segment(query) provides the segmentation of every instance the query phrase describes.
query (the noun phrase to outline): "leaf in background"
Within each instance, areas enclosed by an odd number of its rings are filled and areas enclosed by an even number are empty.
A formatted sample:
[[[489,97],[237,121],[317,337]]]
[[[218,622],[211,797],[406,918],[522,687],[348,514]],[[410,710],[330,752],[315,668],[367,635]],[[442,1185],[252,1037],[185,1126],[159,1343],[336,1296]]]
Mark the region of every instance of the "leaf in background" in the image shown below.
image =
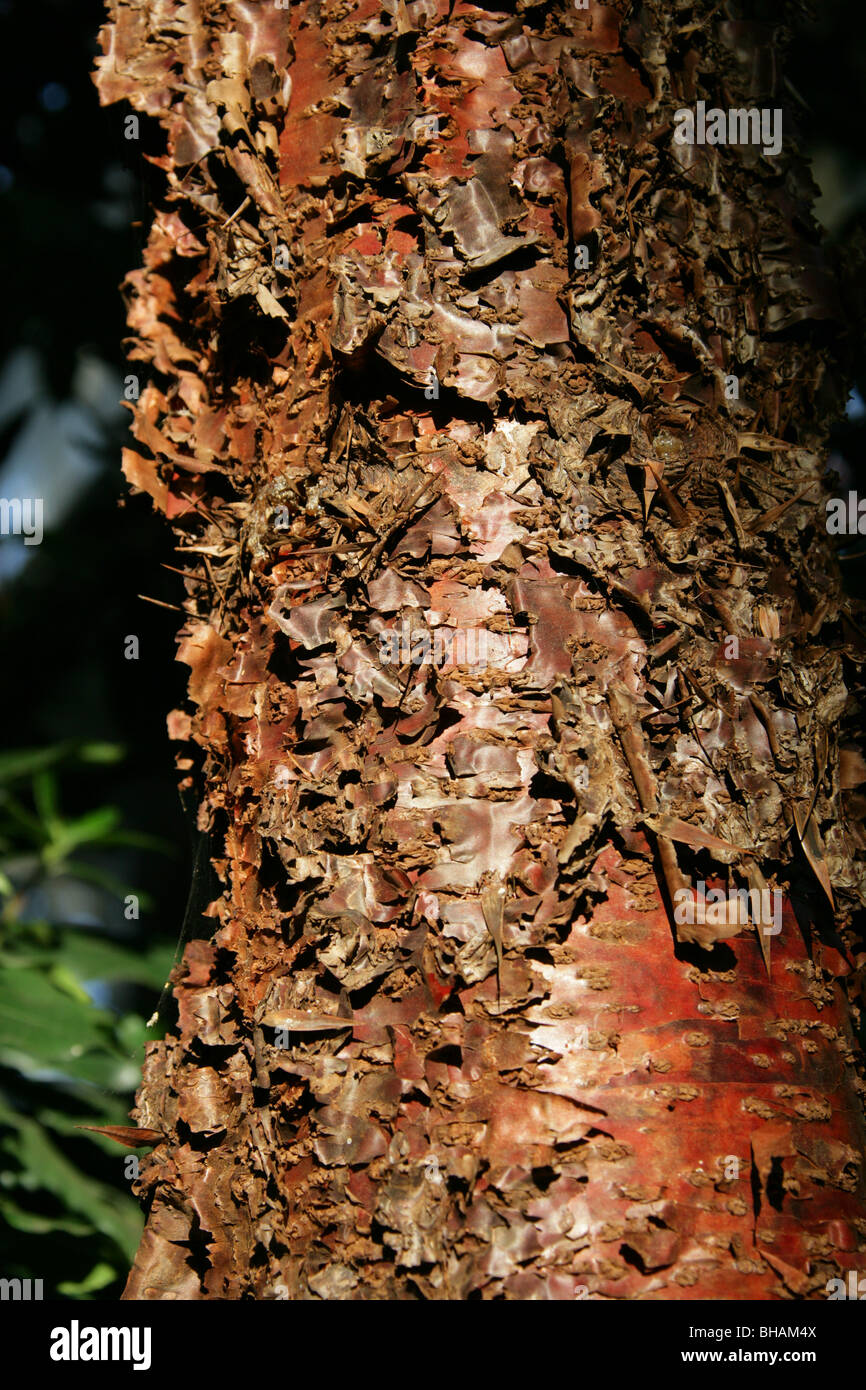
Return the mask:
[[[9,782],[21,778],[30,777],[68,758],[102,765],[118,762],[124,757],[123,745],[101,742],[89,742],[81,743],[73,740],[42,748],[19,749],[0,754],[0,783]]]
[[[106,939],[76,931],[65,931],[59,948],[50,954],[54,961],[70,970],[78,980],[123,981],[140,984],[157,990],[161,989],[171,966],[172,948],[168,942],[152,945],[144,952],[136,951]]]
[[[126,751],[123,745],[101,741],[92,741],[80,744],[76,748],[76,755],[82,762],[102,765],[113,764],[122,760],[125,756]]]
[[[33,776],[33,796],[37,812],[51,837],[58,831],[62,823],[60,812],[58,781],[53,771],[46,770]]]
[[[145,1019],[137,1014],[127,1014],[116,1022],[116,1034],[119,1044],[125,1055],[131,1056],[137,1053],[142,1057],[145,1044],[150,1040]],[[170,969],[171,955],[171,946],[152,948],[154,954],[164,955],[167,968],[161,978],[164,981]]]
[[[87,1294],[100,1291],[113,1282],[117,1277],[119,1271],[103,1261],[94,1266],[83,1281],[64,1281],[57,1285],[57,1291],[67,1297],[76,1299],[85,1298]]]
[[[94,884],[116,898],[123,899],[133,891],[138,898],[140,910],[150,910],[154,906],[152,896],[139,889],[133,889],[119,880],[116,876],[101,868],[75,860],[68,860],[63,867],[66,874]]]
[[[74,1064],[87,1050],[103,1048],[110,1035],[111,1016],[94,1008],[89,1000],[85,1003],[72,999],[53,985],[46,972],[31,969],[4,972],[0,979],[0,1051],[9,1051],[21,1056],[24,1048],[35,1063],[62,1068]]]
[[[87,991],[96,984],[128,984],[159,992],[171,966],[171,943],[135,948],[93,932],[56,924],[66,904],[65,877],[81,878],[120,899],[135,891],[141,907],[152,905],[148,896],[121,883],[109,870],[120,861],[114,847],[166,852],[172,847],[157,837],[121,828],[119,812],[107,805],[64,821],[56,768],[65,760],[97,764],[115,763],[124,753],[116,744],[67,742],[48,749],[20,750],[0,756],[0,1068],[0,1170],[0,1222],[6,1259],[38,1276],[43,1268],[63,1271],[68,1277],[57,1285],[56,1297],[87,1298],[115,1283],[135,1250],[142,1224],[138,1208],[122,1175],[123,1160],[114,1145],[133,1136],[142,1145],[152,1132],[139,1132],[128,1125],[130,1103],[138,1081],[146,1034],[144,1019],[132,1012],[120,1017],[97,1006]],[[31,893],[51,876],[51,920],[25,917]],[[31,781],[33,797],[12,795],[12,783]],[[69,856],[99,850],[97,863],[79,862]]]
[[[32,776],[68,755],[71,747],[67,744],[60,744],[48,748],[15,750],[0,754],[0,783],[10,782],[19,778]]]
[[[87,1114],[73,1114],[46,1106],[40,1107],[33,1116],[39,1123],[62,1139],[77,1138],[80,1124],[85,1121],[100,1125],[117,1123],[121,1124],[128,1121],[131,1097],[127,1095],[120,1097],[104,1093],[92,1098]]]
[[[65,858],[75,849],[84,844],[101,840],[118,826],[121,818],[116,807],[102,807],[74,820],[67,820],[54,827],[53,837],[43,852],[45,864],[53,866]]]
[[[112,846],[120,846],[136,848],[167,855],[177,855],[178,851],[177,846],[170,841],[158,836],[144,832],[131,830],[119,830],[111,832],[103,837],[102,844]]]
[[[137,1209],[121,1195],[104,1184],[83,1175],[56,1147],[35,1119],[15,1113],[0,1100],[0,1118],[12,1131],[3,1138],[3,1150],[16,1160],[30,1181],[23,1186],[43,1188],[63,1200],[68,1207],[86,1216],[97,1230],[114,1240],[130,1260],[135,1252],[142,1224]]]
[[[85,1006],[91,1005],[93,1001],[70,970],[60,963],[52,965],[48,973],[48,977],[53,985],[70,998]]]
[[[0,1195],[0,1217],[13,1229],[27,1234],[40,1235],[52,1234],[59,1231],[74,1236],[86,1236],[92,1234],[91,1223],[74,1218],[49,1217],[41,1214],[28,1212],[8,1197]]]

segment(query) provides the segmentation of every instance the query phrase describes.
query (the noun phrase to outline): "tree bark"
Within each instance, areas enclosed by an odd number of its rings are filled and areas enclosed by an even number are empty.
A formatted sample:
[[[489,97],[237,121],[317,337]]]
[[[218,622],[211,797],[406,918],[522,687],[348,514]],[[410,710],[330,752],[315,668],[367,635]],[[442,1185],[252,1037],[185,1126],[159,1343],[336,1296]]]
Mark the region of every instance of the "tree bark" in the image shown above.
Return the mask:
[[[208,909],[213,936],[189,942],[176,977],[177,1026],[148,1049],[136,1123],[165,1135],[141,1170],[147,1225],[126,1298],[824,1299],[828,1280],[860,1266],[866,1230],[858,1028],[863,852],[856,787],[866,771],[852,742],[863,635],[843,604],[826,533],[822,476],[827,431],[845,396],[832,353],[836,304],[809,209],[811,186],[781,76],[782,29],[708,2],[515,5],[516,16],[459,0],[188,3],[109,0],[97,81],[101,98],[157,119],[165,143],[144,266],[128,275],[130,359],[147,373],[123,470],[174,526],[186,594],[178,657],[190,667],[189,703],[168,718],[182,779],[200,789],[199,827],[211,834],[221,895]],[[675,115],[697,106],[783,110],[783,148],[677,143]],[[758,893],[759,922],[705,904],[713,889]]]

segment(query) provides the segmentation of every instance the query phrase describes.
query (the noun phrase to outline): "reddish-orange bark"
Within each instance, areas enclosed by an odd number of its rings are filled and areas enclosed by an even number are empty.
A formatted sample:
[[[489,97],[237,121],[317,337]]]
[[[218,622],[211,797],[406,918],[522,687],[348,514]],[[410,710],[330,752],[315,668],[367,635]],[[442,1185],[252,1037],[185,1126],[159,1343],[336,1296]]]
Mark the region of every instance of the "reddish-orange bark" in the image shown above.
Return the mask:
[[[131,357],[151,366],[124,470],[172,521],[190,578],[180,657],[191,669],[188,706],[169,719],[184,775],[203,758],[201,827],[212,830],[222,895],[211,907],[214,939],[189,944],[177,985],[178,1029],[149,1052],[136,1120],[167,1135],[141,1170],[148,1222],[128,1298],[823,1298],[829,1278],[857,1266],[866,1236],[862,1121],[853,1041],[864,855],[854,792],[863,764],[838,746],[850,736],[860,637],[844,616],[817,500],[827,422],[841,394],[819,326],[835,312],[791,136],[781,157],[674,143],[673,112],[700,99],[778,104],[773,32],[695,3],[701,27],[661,0],[641,6],[534,6],[514,16],[466,3],[209,4],[111,2],[99,91],[157,117],[166,133],[165,182],[142,269],[129,275]],[[705,914],[673,923],[678,895],[705,882],[786,895],[780,933],[769,935]],[[392,640],[416,631],[484,632],[484,661],[421,659]]]

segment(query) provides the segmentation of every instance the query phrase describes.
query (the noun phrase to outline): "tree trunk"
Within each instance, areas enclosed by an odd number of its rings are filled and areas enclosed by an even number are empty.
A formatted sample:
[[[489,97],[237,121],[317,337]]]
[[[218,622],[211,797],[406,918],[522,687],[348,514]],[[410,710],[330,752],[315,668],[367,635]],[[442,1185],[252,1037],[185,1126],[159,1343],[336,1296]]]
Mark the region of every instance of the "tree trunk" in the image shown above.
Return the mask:
[[[123,470],[174,526],[186,591],[179,657],[190,667],[189,704],[168,718],[183,780],[197,788],[222,892],[175,975],[176,1026],[148,1051],[136,1122],[163,1134],[138,1183],[149,1214],[127,1298],[825,1299],[829,1280],[859,1266],[866,1230],[857,1045],[863,835],[852,821],[864,766],[850,740],[862,632],[844,612],[826,531],[821,478],[828,425],[845,397],[831,354],[835,305],[808,207],[811,186],[783,89],[777,31],[707,1],[517,5],[518,17],[461,1],[296,0],[293,4],[110,0],[97,79],[101,98],[158,119],[165,142],[144,267],[128,275],[131,371],[147,371]],[[770,112],[758,144],[679,143],[698,104]],[[782,107],[784,140],[775,154],[769,120]]]

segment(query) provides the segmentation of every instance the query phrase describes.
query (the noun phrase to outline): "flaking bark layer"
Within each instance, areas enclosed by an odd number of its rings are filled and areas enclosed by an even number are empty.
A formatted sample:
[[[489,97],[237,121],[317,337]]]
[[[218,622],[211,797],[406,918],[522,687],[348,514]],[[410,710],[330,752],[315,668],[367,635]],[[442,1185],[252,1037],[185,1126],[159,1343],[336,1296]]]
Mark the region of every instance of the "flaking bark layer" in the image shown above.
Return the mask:
[[[514,6],[514,14],[449,0],[272,4],[110,0],[96,79],[101,97],[157,119],[165,141],[144,266],[128,275],[130,357],[146,377],[123,470],[174,526],[187,595],[178,656],[190,667],[189,702],[168,719],[184,778],[200,768],[200,827],[210,832],[222,894],[211,906],[213,938],[189,942],[175,984],[178,1027],[148,1051],[136,1122],[167,1136],[141,1168],[147,1223],[127,1298],[824,1298],[827,1280],[863,1265],[864,1143],[854,1036],[861,964],[853,917],[863,901],[862,761],[851,741],[863,638],[842,604],[824,528],[823,446],[844,395],[830,350],[837,306],[808,207],[811,188],[783,92],[777,32],[706,3]],[[701,99],[723,108],[784,108],[783,151],[676,144],[673,114]],[[675,913],[699,883],[784,895],[778,935],[704,911]]]

